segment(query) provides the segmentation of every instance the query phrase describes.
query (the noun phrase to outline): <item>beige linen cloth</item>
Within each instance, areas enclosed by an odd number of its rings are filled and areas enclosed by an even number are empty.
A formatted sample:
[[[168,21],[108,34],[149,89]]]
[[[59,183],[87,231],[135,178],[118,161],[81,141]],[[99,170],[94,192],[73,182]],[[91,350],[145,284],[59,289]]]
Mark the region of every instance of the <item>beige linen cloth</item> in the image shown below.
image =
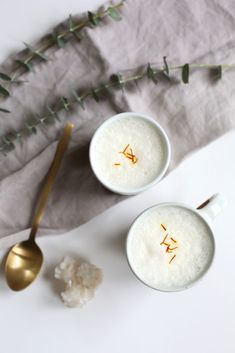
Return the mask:
[[[6,156],[0,155],[0,246],[10,246],[16,240],[10,235],[30,226],[41,186],[53,157],[58,139],[67,120],[75,123],[75,132],[48,205],[41,227],[41,233],[59,233],[82,224],[101,212],[120,201],[122,197],[105,190],[92,174],[88,158],[88,150],[91,137],[98,126],[106,119],[117,113],[125,111],[134,111],[144,113],[155,118],[168,133],[172,146],[171,170],[189,153],[207,144],[235,126],[234,112],[235,108],[235,72],[231,70],[224,73],[222,80],[215,82],[207,70],[194,70],[190,76],[190,83],[187,85],[180,82],[180,72],[172,73],[175,78],[171,83],[163,81],[156,86],[147,79],[126,87],[124,91],[114,90],[105,94],[99,104],[91,99],[87,99],[85,111],[75,105],[70,112],[60,114],[61,121],[38,129],[38,134],[29,136],[22,141],[16,143],[16,149]],[[94,29],[86,29],[81,44],[72,39],[63,49],[55,48],[49,51],[50,61],[39,63],[35,68],[35,72],[26,73],[22,78],[29,82],[13,87],[13,96],[7,100],[4,106],[12,111],[11,115],[0,114],[1,135],[21,128],[26,120],[37,114],[42,114],[47,103],[52,104],[60,96],[71,96],[71,89],[76,88],[82,91],[107,81],[111,74],[119,72],[125,75],[149,62],[162,66],[162,56],[167,56],[169,64],[174,65],[188,63],[233,63],[235,56],[235,2],[228,0],[180,0],[128,0],[122,10],[122,21],[116,22],[107,18],[104,23]],[[2,67],[6,72],[11,65],[11,58]]]

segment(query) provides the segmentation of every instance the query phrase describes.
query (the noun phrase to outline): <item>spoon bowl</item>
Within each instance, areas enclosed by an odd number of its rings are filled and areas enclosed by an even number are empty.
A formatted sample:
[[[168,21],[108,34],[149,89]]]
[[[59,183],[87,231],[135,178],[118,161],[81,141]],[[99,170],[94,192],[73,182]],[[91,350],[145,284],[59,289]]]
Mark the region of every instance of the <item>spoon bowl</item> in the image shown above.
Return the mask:
[[[43,255],[41,250],[38,246],[35,241],[30,239],[15,245],[11,250],[8,255],[5,266],[5,274],[7,281],[8,286],[15,291],[19,291],[29,286],[34,280],[37,276],[41,268],[43,260]]]

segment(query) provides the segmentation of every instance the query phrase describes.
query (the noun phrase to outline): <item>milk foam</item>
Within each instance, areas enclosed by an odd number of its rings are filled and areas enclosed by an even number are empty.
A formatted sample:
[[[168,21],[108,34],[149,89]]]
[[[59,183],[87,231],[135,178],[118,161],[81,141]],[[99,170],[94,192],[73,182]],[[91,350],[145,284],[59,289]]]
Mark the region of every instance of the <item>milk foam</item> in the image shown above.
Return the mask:
[[[156,126],[138,116],[131,117],[122,117],[109,123],[96,133],[96,137],[93,142],[91,154],[92,153],[93,168],[98,177],[108,185],[126,189],[135,189],[147,185],[156,179],[164,167],[166,161],[165,142],[160,132]],[[125,155],[120,153],[128,144],[137,158],[137,163],[132,163],[130,159],[126,158]],[[115,163],[119,164],[118,167]]]
[[[142,281],[154,288],[164,290],[177,290],[182,289],[188,286],[200,277],[207,269],[212,261],[214,250],[214,244],[210,229],[201,217],[196,214],[192,211],[184,207],[167,205],[153,207],[141,215],[134,224],[128,237],[127,250],[129,262],[133,270]],[[168,233],[165,243],[170,243],[170,249],[178,247],[170,253],[166,252],[167,246],[161,243]],[[166,228],[165,232],[161,225],[161,223]],[[174,255],[176,255],[171,263],[170,261]],[[173,238],[176,242],[175,244],[170,238]]]

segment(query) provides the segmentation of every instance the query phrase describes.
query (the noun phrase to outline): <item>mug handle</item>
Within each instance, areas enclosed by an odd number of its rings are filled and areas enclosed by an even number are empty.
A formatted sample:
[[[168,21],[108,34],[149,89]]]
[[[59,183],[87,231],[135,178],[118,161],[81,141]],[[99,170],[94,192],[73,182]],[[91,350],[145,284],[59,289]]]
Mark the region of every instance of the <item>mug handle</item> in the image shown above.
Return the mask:
[[[223,196],[221,194],[217,193],[212,196],[207,200],[197,207],[198,212],[210,223],[211,223],[218,214],[226,207],[227,203]]]

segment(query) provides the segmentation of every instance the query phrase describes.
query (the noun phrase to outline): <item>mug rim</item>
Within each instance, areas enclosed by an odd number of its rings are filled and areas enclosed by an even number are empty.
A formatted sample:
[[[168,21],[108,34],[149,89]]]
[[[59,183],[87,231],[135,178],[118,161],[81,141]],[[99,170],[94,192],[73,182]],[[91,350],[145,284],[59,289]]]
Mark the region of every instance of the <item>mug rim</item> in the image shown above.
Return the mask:
[[[135,218],[133,222],[132,222],[127,234],[125,243],[126,257],[129,267],[136,278],[146,286],[152,289],[160,292],[169,293],[181,292],[192,287],[197,283],[204,278],[204,277],[208,272],[210,270],[215,257],[216,247],[214,233],[210,224],[206,218],[204,218],[204,217],[200,211],[186,204],[179,202],[165,202],[161,203],[155,204],[149,207],[144,210]],[[213,252],[210,259],[209,263],[206,268],[200,276],[193,281],[191,282],[187,285],[183,287],[171,290],[172,289],[163,289],[154,287],[147,283],[137,275],[137,274],[134,270],[130,262],[128,254],[128,244],[130,237],[131,231],[136,221],[145,213],[154,208],[160,207],[164,207],[167,206],[175,206],[187,209],[191,211],[197,215],[206,224],[209,229],[211,234],[211,238],[213,245]]]
[[[117,193],[123,195],[135,195],[140,193],[150,188],[156,184],[162,179],[166,172],[169,166],[171,158],[171,147],[169,138],[166,133],[162,126],[156,121],[152,118],[144,114],[136,112],[123,112],[110,117],[106,120],[97,128],[92,137],[89,148],[89,157],[91,168],[94,174],[101,184],[112,192]],[[164,161],[163,166],[160,173],[149,183],[141,187],[132,189],[117,187],[111,185],[104,180],[103,180],[101,176],[97,174],[93,162],[92,153],[92,149],[95,141],[98,135],[102,129],[112,122],[121,118],[122,117],[127,117],[130,116],[134,117],[136,116],[154,125],[160,134],[162,138],[164,146],[165,152],[165,157]]]

